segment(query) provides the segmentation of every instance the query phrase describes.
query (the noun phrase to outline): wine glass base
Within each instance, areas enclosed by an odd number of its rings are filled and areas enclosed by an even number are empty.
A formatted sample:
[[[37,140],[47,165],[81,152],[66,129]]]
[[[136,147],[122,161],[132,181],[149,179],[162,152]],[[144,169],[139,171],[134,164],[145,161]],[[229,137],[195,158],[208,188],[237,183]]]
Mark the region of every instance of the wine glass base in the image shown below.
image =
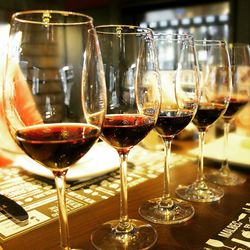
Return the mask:
[[[117,225],[118,227],[119,222],[118,220],[114,220],[107,222],[100,226],[97,230],[92,233],[91,237],[91,241],[93,245],[96,249],[104,250],[117,249],[115,250],[124,249],[128,250],[143,249],[149,249],[156,243],[157,237],[157,233],[155,229],[150,225],[138,220],[131,219],[129,221],[133,227],[128,232],[124,231],[117,230]]]
[[[178,199],[174,199],[176,198],[171,199],[172,204],[171,207],[162,206],[160,203],[161,203],[161,198],[157,198],[150,200],[143,203],[141,207],[139,209],[139,214],[145,219],[151,222],[161,224],[178,224],[186,221],[192,218],[195,212],[195,211],[192,205],[185,201]]]
[[[224,195],[224,193],[223,189],[215,185],[202,181],[200,182],[196,182],[188,186],[185,186],[179,185],[176,190],[176,194],[181,198],[185,200],[196,202],[211,202],[220,200]]]
[[[246,181],[246,178],[243,177],[231,171],[225,173],[219,170],[218,171],[214,171],[205,175],[205,179],[210,182],[220,185],[225,186],[234,186],[242,184]]]

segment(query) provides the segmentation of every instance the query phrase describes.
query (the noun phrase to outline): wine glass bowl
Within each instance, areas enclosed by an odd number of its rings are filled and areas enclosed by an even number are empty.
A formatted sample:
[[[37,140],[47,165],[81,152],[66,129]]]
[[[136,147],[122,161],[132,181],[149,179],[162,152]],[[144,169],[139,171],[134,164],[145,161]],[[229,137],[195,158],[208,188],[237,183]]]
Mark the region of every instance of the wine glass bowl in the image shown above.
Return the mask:
[[[145,219],[155,223],[164,224],[175,224],[187,221],[194,215],[194,209],[192,205],[185,201],[170,196],[170,168],[171,145],[173,138],[185,128],[192,120],[198,106],[199,100],[199,91],[198,66],[192,37],[188,35],[156,33],[154,37],[158,54],[159,72],[160,72],[162,89],[162,100],[159,115],[155,126],[155,130],[162,139],[165,147],[164,182],[164,188],[162,197],[152,199],[143,203],[139,209],[139,214]]]
[[[207,180],[220,185],[229,186],[233,186],[238,185],[243,183],[247,180],[241,176],[230,169],[228,159],[229,154],[228,149],[228,141],[230,126],[235,118],[244,107],[248,104],[250,95],[250,79],[249,75],[250,69],[250,52],[248,44],[240,43],[229,44],[229,52],[231,65],[232,79],[232,92],[229,104],[225,112],[222,117],[224,124],[224,151],[223,160],[219,171],[212,171],[206,174],[205,176]]]
[[[150,249],[155,243],[157,238],[157,234],[154,228],[149,224],[139,220],[129,219],[127,199],[128,195],[127,186],[127,165],[128,155],[131,149],[143,139],[153,128],[156,122],[158,116],[160,104],[160,83],[153,37],[152,30],[134,26],[118,25],[104,25],[96,27],[104,65],[107,89],[107,111],[103,125],[101,138],[115,149],[119,155],[120,159],[120,218],[106,222],[98,227],[91,235],[91,239],[92,243],[96,249]]]
[[[213,124],[223,115],[227,108],[229,103],[231,92],[231,77],[230,64],[227,44],[223,41],[204,40],[202,41],[195,41],[195,45],[197,53],[200,71],[201,87],[201,96],[198,108],[193,121],[194,125],[197,127],[199,136],[199,158],[197,180],[189,186],[179,186],[176,190],[177,195],[185,200],[201,202],[209,202],[218,200],[223,197],[224,193],[223,189],[215,185],[205,182],[203,171],[204,166],[203,151],[205,140],[205,135],[210,126]]]
[[[61,238],[60,244],[62,249],[70,249],[65,187],[65,180],[68,169],[86,153],[99,138],[106,109],[106,88],[102,62],[96,34],[93,25],[92,18],[83,14],[63,11],[37,10],[16,13],[12,16],[8,54],[3,99],[7,124],[10,132],[16,143],[29,157],[52,171],[54,175],[58,198],[59,229]]]

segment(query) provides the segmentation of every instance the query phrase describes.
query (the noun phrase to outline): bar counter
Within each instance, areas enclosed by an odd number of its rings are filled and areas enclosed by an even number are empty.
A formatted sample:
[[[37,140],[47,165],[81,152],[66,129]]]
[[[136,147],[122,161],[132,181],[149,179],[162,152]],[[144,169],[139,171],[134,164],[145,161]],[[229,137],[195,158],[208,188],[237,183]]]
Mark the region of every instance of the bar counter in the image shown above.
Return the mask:
[[[247,177],[247,181],[242,185],[231,187],[224,187],[225,195],[220,201],[209,203],[192,203],[195,209],[195,215],[187,222],[175,225],[162,225],[152,224],[158,232],[158,239],[156,245],[152,248],[156,250],[177,249],[188,249],[192,250],[205,249],[225,249],[222,247],[213,247],[205,244],[211,238],[216,239],[220,232],[233,222],[241,223],[239,217],[241,214],[250,217],[250,194],[249,196],[250,188],[249,170],[236,168],[241,174]],[[94,249],[90,241],[91,232],[95,230],[99,225],[109,220],[116,219],[119,217],[119,192],[117,194],[106,199],[101,200],[69,214],[69,222],[71,243],[72,248],[89,250]],[[59,243],[58,222],[56,219],[39,227],[34,227],[26,233],[18,234],[0,242],[3,250],[20,250],[59,249]],[[140,183],[129,188],[128,201],[129,217],[142,220],[138,212],[138,208],[145,200],[156,197],[161,196],[163,187],[163,176],[161,172],[157,177],[148,179]],[[197,161],[192,159],[175,167],[171,168],[171,188],[173,195],[176,187],[180,184],[186,185],[191,183],[195,180],[197,171]],[[211,161],[205,161],[205,172],[219,167],[218,163]],[[249,249],[241,244],[237,244],[231,241],[233,235],[224,240],[230,241],[230,246],[234,249]],[[173,145],[173,151],[183,153],[183,148],[176,144]],[[243,228],[239,226],[238,233],[242,232]],[[243,210],[247,203],[249,210]],[[159,159],[161,165],[164,159]],[[247,231],[248,225],[244,225]],[[249,242],[249,239],[244,239]]]

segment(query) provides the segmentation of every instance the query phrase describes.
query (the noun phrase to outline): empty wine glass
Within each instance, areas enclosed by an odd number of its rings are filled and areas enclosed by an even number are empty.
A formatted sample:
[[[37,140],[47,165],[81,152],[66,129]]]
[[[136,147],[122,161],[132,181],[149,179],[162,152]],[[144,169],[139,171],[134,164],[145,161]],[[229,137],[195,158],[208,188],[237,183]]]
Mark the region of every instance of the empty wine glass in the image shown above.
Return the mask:
[[[247,179],[236,173],[230,169],[228,161],[229,152],[228,151],[228,147],[230,142],[228,141],[230,125],[239,112],[249,103],[250,89],[250,52],[248,44],[238,43],[234,44],[230,44],[229,48],[229,52],[231,64],[232,80],[232,93],[230,101],[228,107],[226,111],[222,117],[224,124],[224,155],[221,167],[218,171],[213,171],[210,173],[206,174],[206,179],[214,183],[227,186],[232,186],[244,183]]]
[[[150,29],[146,29],[134,26],[118,25],[96,26],[97,32],[102,54],[105,72],[108,98],[107,99],[108,105],[102,132],[101,138],[115,149],[119,155],[120,159],[120,219],[106,222],[93,232],[91,238],[94,247],[98,249],[148,249],[155,244],[157,237],[155,229],[149,224],[139,220],[129,219],[128,215],[127,166],[128,155],[131,149],[143,139],[153,128],[156,122],[158,116],[160,104],[160,80],[158,72],[157,61],[152,32]]]
[[[93,27],[92,18],[83,14],[70,12],[43,10],[18,12],[12,16],[7,65],[4,87],[3,98],[7,123],[10,132],[15,141],[26,155],[52,171],[55,179],[58,199],[58,208],[61,242],[61,249],[70,249],[65,187],[65,180],[68,169],[88,151],[97,140],[100,135],[106,109],[106,87],[102,61],[97,36]]]
[[[143,203],[139,209],[139,213],[143,218],[155,223],[166,224],[173,224],[186,221],[194,215],[194,209],[192,205],[185,201],[171,197],[170,190],[170,169],[171,143],[175,136],[185,128],[192,120],[197,109],[199,100],[198,66],[192,37],[187,35],[174,34],[156,33],[154,37],[158,53],[159,69],[162,87],[162,100],[161,107],[155,130],[163,140],[165,152],[164,177],[164,188],[162,197],[149,200]]]
[[[215,185],[205,182],[203,171],[204,166],[203,151],[205,140],[205,135],[209,127],[223,115],[227,108],[230,99],[232,83],[231,78],[230,64],[227,44],[223,41],[215,40],[204,40],[200,41],[195,41],[195,45],[197,53],[200,71],[201,85],[201,97],[197,112],[193,120],[194,125],[197,127],[199,136],[199,155],[198,174],[195,182],[188,186],[178,186],[176,193],[182,198],[190,201],[205,202],[209,202],[219,200],[224,194],[223,189]]]

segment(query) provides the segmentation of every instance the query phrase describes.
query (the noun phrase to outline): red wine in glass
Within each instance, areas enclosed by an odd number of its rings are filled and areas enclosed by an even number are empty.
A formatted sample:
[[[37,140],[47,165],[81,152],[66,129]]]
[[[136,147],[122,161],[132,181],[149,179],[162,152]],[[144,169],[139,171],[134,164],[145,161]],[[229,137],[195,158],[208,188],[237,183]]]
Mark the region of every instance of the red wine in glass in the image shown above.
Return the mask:
[[[245,180],[246,179],[230,170],[229,166],[228,157],[229,154],[228,149],[228,140],[230,124],[231,122],[238,113],[247,105],[249,101],[248,96],[244,97],[231,97],[227,108],[225,113],[223,114],[222,118],[224,122],[224,157],[222,162],[222,166],[219,171],[213,171],[209,173],[205,176],[207,180],[216,184],[224,185],[229,186],[233,186],[239,184],[241,184],[245,182]]]
[[[194,115],[193,123],[198,129],[199,144],[198,165],[198,171],[196,180],[192,184],[185,186],[181,185],[177,187],[176,194],[180,197],[186,200],[198,202],[211,202],[220,200],[223,197],[224,193],[223,189],[217,186],[206,182],[204,176],[204,154],[205,136],[210,126],[223,116],[228,106],[231,95],[232,86],[231,75],[231,66],[229,58],[228,47],[227,43],[222,40],[209,40],[206,39],[202,40],[195,40],[195,46],[199,63],[200,79],[200,101],[195,117]]]
[[[73,164],[82,157],[89,150],[99,137],[100,133],[100,129],[92,125],[82,124],[64,124],[63,125],[59,124],[41,125],[28,127],[17,131],[15,137],[19,145],[24,151],[26,154],[46,167],[51,169],[53,171],[62,171],[62,169],[66,169]]]
[[[187,187],[183,186],[179,186],[176,191],[178,195],[185,199],[190,200],[206,202],[211,201],[214,199],[220,198],[224,194],[223,190],[219,188],[214,189],[211,185],[209,187],[203,180],[203,152],[199,163],[200,168],[198,177],[195,183]],[[192,121],[197,128],[199,132],[199,138],[200,136],[199,145],[200,149],[203,148],[203,143],[202,143],[204,135],[209,126],[211,125],[222,116],[225,111],[225,104],[215,103],[208,103],[204,102],[199,104],[195,115]],[[203,192],[199,192],[200,189]]]
[[[236,115],[239,111],[241,111],[244,106],[249,102],[248,98],[238,98],[232,97],[230,100],[228,107],[226,111],[223,116],[223,120],[226,122],[230,122]]]
[[[102,134],[103,139],[114,147],[121,150],[125,150],[129,149],[141,141],[151,130],[154,126],[155,123],[153,119],[144,115],[128,114],[121,115],[106,115],[103,127]]]
[[[136,219],[130,219],[128,215],[128,199],[127,166],[129,151],[136,145],[152,130],[156,122],[158,116],[161,99],[160,90],[160,80],[158,70],[158,66],[152,30],[130,25],[102,25],[95,27],[96,29],[103,59],[107,92],[107,109],[102,127],[101,138],[118,152],[120,162],[119,166],[120,174],[120,214],[119,219],[108,221],[99,226],[91,235],[91,241],[95,248],[104,250],[117,249],[149,249],[154,245],[157,239],[157,234],[155,229],[149,223]]]
[[[8,44],[11,53],[7,53],[3,98],[5,116],[10,133],[15,142],[24,153],[34,160],[51,170],[54,176],[57,197],[60,241],[60,249],[71,249],[67,214],[66,197],[67,192],[65,188],[67,171],[69,167],[86,154],[100,135],[102,126],[107,108],[106,87],[101,53],[96,31],[93,24],[93,18],[81,13],[51,10],[31,10],[12,14]],[[77,48],[77,53],[73,55],[68,52]],[[18,41],[15,40],[18,35]],[[71,36],[75,38],[70,40]]]
[[[245,43],[232,43],[228,45],[229,52],[229,56],[231,65],[232,87],[231,96],[228,107],[222,118],[223,118],[224,128],[223,127],[224,135],[224,142],[222,158],[221,167],[218,171],[212,171],[205,176],[207,180],[216,184],[227,186],[232,186],[239,185],[245,182],[246,178],[235,172],[230,169],[229,158],[230,151],[229,146],[229,137],[230,127],[231,123],[236,116],[243,108],[249,101],[249,94],[250,96],[249,88],[250,74],[249,76],[250,68],[250,49],[249,44]]]
[[[199,129],[197,130],[205,131],[208,126],[212,124],[221,116],[225,109],[225,108],[224,104],[217,104],[205,103],[201,103],[198,107],[198,109],[195,116],[194,117],[193,121],[194,125]]]
[[[143,204],[139,209],[140,215],[151,222],[163,224],[173,224],[183,222],[189,220],[194,214],[194,210],[193,206],[184,201],[171,197],[169,185],[170,179],[169,167],[170,163],[171,144],[174,137],[176,135],[180,132],[191,122],[194,115],[195,110],[182,109],[178,109],[166,110],[162,109],[159,114],[155,127],[155,130],[163,140],[165,147],[165,155],[166,153],[164,172],[164,185],[163,196],[159,198],[155,198],[145,202]]]
[[[155,42],[157,46],[158,60],[160,67],[159,71],[162,85],[162,99],[161,106],[157,121],[154,129],[161,138],[164,146],[164,159],[163,166],[164,170],[163,179],[163,191],[162,195],[143,202],[139,209],[139,214],[145,219],[151,222],[159,224],[176,224],[184,222],[190,219],[194,214],[194,207],[187,202],[172,196],[171,191],[171,174],[170,170],[171,160],[171,145],[174,137],[184,129],[192,120],[197,109],[199,101],[199,91],[198,70],[196,57],[193,40],[193,37],[188,35],[175,33],[171,34],[161,32],[155,34]]]
[[[176,135],[184,129],[191,121],[193,117],[193,112],[188,110],[170,110],[172,111],[168,111],[160,112],[155,128],[158,134],[159,134],[163,137],[172,137]]]

